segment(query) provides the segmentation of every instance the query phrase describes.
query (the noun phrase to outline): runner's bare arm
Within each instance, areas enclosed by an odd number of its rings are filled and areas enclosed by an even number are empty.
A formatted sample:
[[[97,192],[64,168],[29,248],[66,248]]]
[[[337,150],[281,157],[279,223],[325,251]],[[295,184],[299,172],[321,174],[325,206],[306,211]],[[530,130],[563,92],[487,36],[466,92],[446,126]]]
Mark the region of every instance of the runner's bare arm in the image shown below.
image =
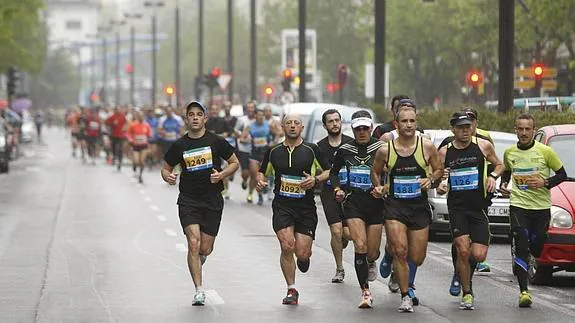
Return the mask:
[[[481,150],[486,158],[491,164],[495,166],[493,173],[497,177],[501,176],[505,168],[503,164],[502,160],[500,160],[495,151],[493,144],[486,140],[478,137],[478,143]]]
[[[427,159],[428,164],[431,166],[432,172],[429,179],[428,178],[430,186],[426,188],[436,188],[440,184],[440,180],[442,179],[444,171],[444,167],[442,163],[437,149],[429,139],[423,138],[423,143],[425,155]],[[422,188],[427,185],[422,184]]]
[[[173,186],[176,182],[177,175],[172,173],[174,168],[167,163],[165,161],[164,164],[161,170],[161,175],[163,180],[167,183]]]
[[[388,144],[384,144],[378,149],[376,153],[374,162],[371,169],[370,175],[373,187],[381,186],[381,179],[382,175],[385,171],[387,161],[388,157]]]
[[[225,161],[229,164],[220,172],[221,175],[222,180],[231,176],[236,172],[239,167],[239,161],[236,155],[234,154],[233,154]]]

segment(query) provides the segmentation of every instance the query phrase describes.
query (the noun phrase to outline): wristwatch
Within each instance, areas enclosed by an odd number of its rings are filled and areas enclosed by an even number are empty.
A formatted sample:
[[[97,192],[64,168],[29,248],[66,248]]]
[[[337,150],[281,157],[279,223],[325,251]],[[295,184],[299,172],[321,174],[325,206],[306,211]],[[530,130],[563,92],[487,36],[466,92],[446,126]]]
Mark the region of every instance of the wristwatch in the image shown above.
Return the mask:
[[[492,177],[497,180],[500,176],[499,174],[498,174],[493,171],[493,172],[490,173],[489,176]]]
[[[318,176],[314,176],[314,185],[317,185],[320,181]]]

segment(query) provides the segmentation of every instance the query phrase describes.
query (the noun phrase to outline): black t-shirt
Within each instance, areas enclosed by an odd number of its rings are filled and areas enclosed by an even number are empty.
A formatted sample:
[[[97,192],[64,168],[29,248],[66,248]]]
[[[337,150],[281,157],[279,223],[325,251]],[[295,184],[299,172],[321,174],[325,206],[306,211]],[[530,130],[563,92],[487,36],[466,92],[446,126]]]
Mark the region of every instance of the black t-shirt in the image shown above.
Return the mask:
[[[233,129],[234,129],[237,123],[237,119],[238,120],[236,116],[232,116],[228,117],[225,117],[224,119],[229,126]]]
[[[213,133],[220,135],[224,133],[231,134],[233,131],[233,129],[224,118],[219,117],[213,118],[210,117],[207,122],[206,125],[206,130]]]
[[[259,171],[267,175],[273,171],[275,175],[275,184],[274,191],[275,195],[274,202],[279,202],[294,205],[315,205],[313,188],[304,191],[298,184],[304,179],[304,172],[312,176],[316,175],[315,169],[329,170],[330,166],[321,153],[317,145],[310,143],[303,142],[290,152],[289,147],[282,143],[275,145],[266,152]]]
[[[182,170],[179,187],[180,192],[179,205],[183,197],[191,198],[195,199],[199,196],[216,193],[219,194],[223,189],[223,181],[213,185],[210,181],[210,176],[213,168],[221,172],[221,159],[227,160],[232,156],[234,149],[224,138],[206,131],[206,133],[201,138],[191,138],[186,134],[171,145],[164,157],[165,162],[174,167],[180,163]]]
[[[318,142],[317,141],[317,146],[318,146],[322,155],[329,163],[331,165],[333,164],[333,160],[335,153],[340,146],[344,144],[354,140],[355,139],[344,134],[342,134],[342,139],[340,145],[335,147],[331,146],[329,142],[329,137],[324,138]]]

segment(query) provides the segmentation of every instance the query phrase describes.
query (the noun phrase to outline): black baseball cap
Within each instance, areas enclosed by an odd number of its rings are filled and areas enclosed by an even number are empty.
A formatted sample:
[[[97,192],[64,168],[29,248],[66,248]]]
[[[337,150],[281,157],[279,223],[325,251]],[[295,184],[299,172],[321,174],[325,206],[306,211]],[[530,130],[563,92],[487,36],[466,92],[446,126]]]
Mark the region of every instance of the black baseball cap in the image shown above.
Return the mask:
[[[450,125],[453,126],[469,125],[473,124],[473,120],[474,120],[468,113],[464,112],[456,112],[451,116],[450,121]]]
[[[405,106],[412,107],[416,108],[416,104],[414,100],[410,99],[400,99],[397,106],[400,107]]]
[[[192,107],[199,107],[205,113],[207,113],[207,109],[204,104],[199,101],[190,101],[186,106],[186,115]]]

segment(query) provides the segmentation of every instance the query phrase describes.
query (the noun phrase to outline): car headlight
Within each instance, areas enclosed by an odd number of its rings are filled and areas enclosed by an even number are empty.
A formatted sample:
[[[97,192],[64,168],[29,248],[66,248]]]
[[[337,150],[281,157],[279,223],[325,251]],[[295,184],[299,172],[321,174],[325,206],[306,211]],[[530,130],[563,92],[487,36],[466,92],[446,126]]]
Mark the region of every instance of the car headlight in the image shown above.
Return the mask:
[[[552,206],[550,212],[551,210],[551,215],[550,226],[554,228],[562,228],[567,229],[572,227],[573,225],[573,220],[571,214],[566,210],[560,207],[554,206]]]

